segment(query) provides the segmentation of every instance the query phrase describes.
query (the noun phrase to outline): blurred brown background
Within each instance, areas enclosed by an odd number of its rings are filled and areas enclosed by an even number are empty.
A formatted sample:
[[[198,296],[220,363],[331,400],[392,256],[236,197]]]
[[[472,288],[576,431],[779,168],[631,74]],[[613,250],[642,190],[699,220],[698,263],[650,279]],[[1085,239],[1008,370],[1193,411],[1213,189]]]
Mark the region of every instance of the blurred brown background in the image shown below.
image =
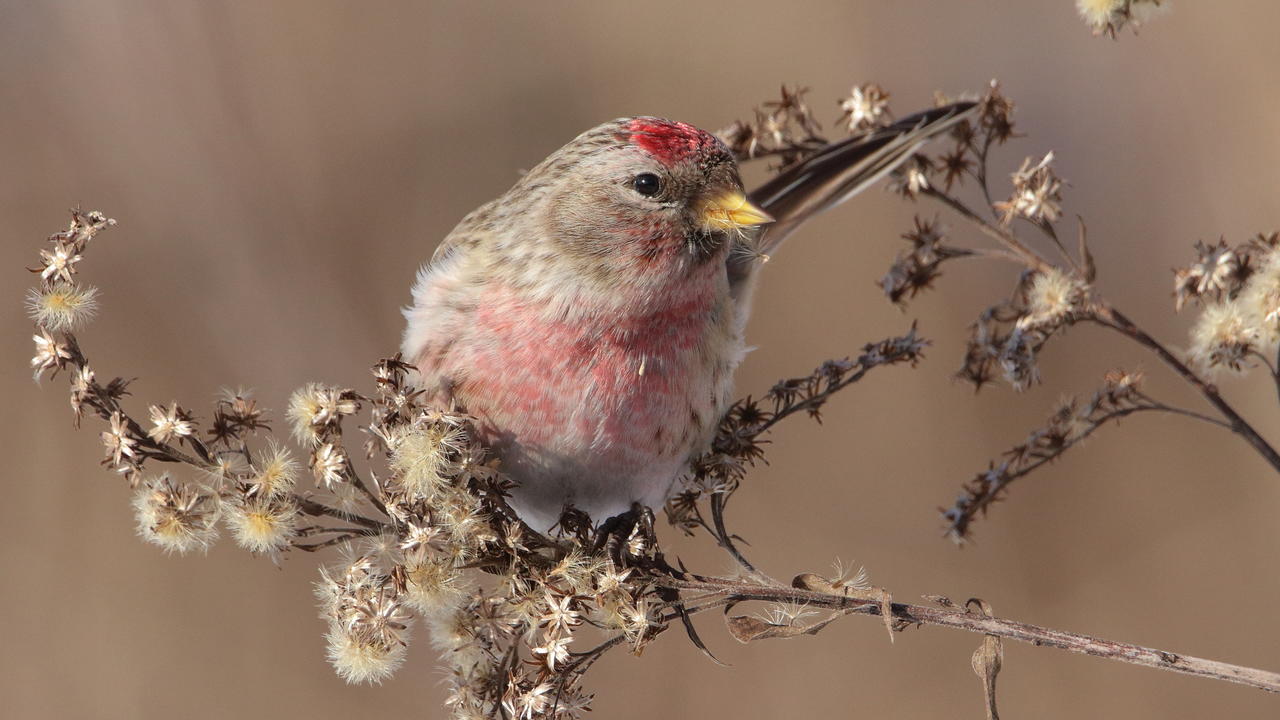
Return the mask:
[[[37,249],[77,202],[120,220],[88,257],[86,280],[103,288],[104,311],[83,337],[98,374],[136,376],[134,408],[176,397],[203,414],[220,386],[248,386],[278,411],[293,388],[312,379],[367,388],[367,365],[396,349],[413,271],[458,219],[576,133],[607,118],[646,112],[719,128],[792,81],[812,86],[811,101],[828,121],[851,83],[876,80],[891,90],[899,114],[929,104],[935,87],[956,94],[998,76],[1019,106],[1020,127],[1032,135],[999,155],[999,171],[1053,148],[1069,187],[1068,210],[1088,216],[1104,292],[1172,345],[1183,346],[1188,318],[1171,314],[1169,268],[1188,259],[1192,241],[1280,227],[1278,7],[1272,2],[1179,3],[1169,15],[1119,42],[1092,38],[1068,0],[959,2],[632,3],[24,2],[1,0],[0,17],[0,213],[3,224],[5,511],[0,548],[0,714],[11,718],[440,717],[440,675],[425,641],[411,648],[411,662],[383,687],[346,687],[327,667],[311,590],[316,558],[289,556],[280,569],[222,543],[205,557],[167,557],[135,538],[125,487],[100,468],[96,423],[72,432],[62,378],[36,388],[27,374],[29,323],[19,309]],[[1009,269],[978,264],[951,268],[939,290],[900,313],[875,288],[914,209],[876,190],[816,223],[769,267],[750,335],[756,350],[738,377],[744,394],[919,321],[936,345],[920,370],[886,369],[832,403],[820,428],[798,418],[776,432],[769,459],[735,500],[734,519],[760,565],[776,575],[827,568],[834,556],[868,566],[872,580],[908,600],[924,592],[983,597],[1012,618],[1280,670],[1278,478],[1235,437],[1176,418],[1136,417],[1019,485],[962,550],[942,539],[935,507],[950,502],[961,482],[1041,420],[1062,393],[1088,393],[1107,368],[1146,368],[1154,394],[1196,404],[1155,361],[1092,328],[1077,328],[1047,351],[1044,384],[1019,397],[1001,385],[979,395],[950,381],[970,319],[1009,288]],[[877,622],[848,618],[814,638],[738,646],[708,617],[703,634],[729,668],[714,667],[674,631],[638,659],[618,652],[595,670],[596,716],[981,718],[980,687],[968,664],[979,637],[943,630],[907,631],[891,647]],[[999,685],[1008,718],[1260,718],[1280,715],[1280,700],[1253,690],[1012,644]],[[1280,436],[1273,388],[1257,377],[1225,383],[1234,400],[1272,437]],[[714,571],[728,565],[704,540],[686,541],[663,529],[683,559]]]

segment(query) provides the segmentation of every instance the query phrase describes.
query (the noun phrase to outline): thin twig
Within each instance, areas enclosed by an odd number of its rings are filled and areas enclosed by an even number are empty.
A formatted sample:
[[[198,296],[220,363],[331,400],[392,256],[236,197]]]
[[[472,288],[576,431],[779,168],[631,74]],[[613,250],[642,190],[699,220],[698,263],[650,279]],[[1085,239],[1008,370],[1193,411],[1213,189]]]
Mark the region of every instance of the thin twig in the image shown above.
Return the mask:
[[[727,494],[722,492],[713,492],[709,502],[717,540],[721,547],[727,551],[734,559],[740,565],[749,573],[755,576],[762,576],[753,564],[746,559],[736,546],[726,528],[724,517],[724,507],[727,500]]]
[[[347,474],[354,486],[361,491],[375,508],[382,513],[389,516],[385,505],[379,497],[370,490],[368,486],[356,470],[352,461],[347,457],[346,468]]]
[[[289,546],[293,548],[308,552],[315,552],[325,548],[346,542],[368,534],[368,532],[357,534],[348,534],[340,535],[324,541],[310,544],[294,542]]]
[[[358,524],[368,529],[384,532],[390,529],[387,525],[372,519],[327,506],[296,494],[292,497],[300,510],[305,514],[318,517],[322,516],[331,517]]]
[[[1231,424],[1202,413],[1179,407],[1171,406],[1155,400],[1143,393],[1138,393],[1138,395],[1151,404],[1153,409],[1156,409],[1170,413],[1202,421],[1228,430],[1232,430]]]
[[[1280,673],[1215,661],[1122,642],[1053,629],[951,608],[941,608],[892,602],[893,618],[906,624],[941,626],[994,636],[1143,666],[1241,684],[1271,692],[1280,693]],[[877,600],[822,593],[794,588],[756,585],[745,583],[719,583],[671,578],[658,579],[659,584],[677,589],[721,594],[734,601],[752,600],[801,604],[874,616],[881,615],[881,602]]]
[[[880,365],[874,364],[867,364],[838,381],[831,384],[823,390],[794,403],[784,405],[773,413],[768,419],[753,427],[750,436],[754,437],[764,434],[780,421],[802,410],[809,410],[821,407],[835,394],[862,379],[872,369]]]
[[[1006,489],[1015,481],[1058,459],[1064,453],[1104,426],[1108,422],[1141,412],[1164,410],[1163,407],[1140,406],[1117,409],[1102,415],[1069,444],[1064,445],[1028,464],[1024,465],[1013,471],[1005,471],[1006,465],[999,466],[1003,473],[997,482],[985,482],[974,488],[975,482],[965,487],[953,508],[945,512],[944,516],[950,525],[948,532],[958,538],[966,538],[969,525],[981,514],[1001,498]],[[979,473],[979,480],[985,476]]]
[[[1280,473],[1280,455],[1220,394],[1215,386],[1205,381],[1161,344],[1137,326],[1119,311],[1104,304],[1095,309],[1095,321],[1122,334],[1154,352],[1162,361],[1196,389],[1226,420],[1231,430],[1246,440],[1276,471]]]
[[[1027,266],[1042,271],[1050,270],[1053,265],[1025,244],[1011,232],[987,221],[975,213],[964,204],[950,195],[931,187],[919,190],[920,194],[932,197],[973,223],[980,231],[998,241],[1023,260]]]

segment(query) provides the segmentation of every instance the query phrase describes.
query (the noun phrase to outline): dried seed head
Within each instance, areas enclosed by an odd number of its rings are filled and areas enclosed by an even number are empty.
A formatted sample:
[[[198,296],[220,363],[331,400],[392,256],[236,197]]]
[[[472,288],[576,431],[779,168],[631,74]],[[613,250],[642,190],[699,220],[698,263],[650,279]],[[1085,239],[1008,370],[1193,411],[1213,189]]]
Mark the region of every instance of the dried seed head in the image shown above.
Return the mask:
[[[46,288],[29,290],[26,304],[29,314],[36,323],[53,330],[68,330],[92,319],[98,309],[97,288],[92,287],[84,288],[67,282],[60,282]]]
[[[207,477],[218,487],[222,487],[225,480],[240,480],[250,472],[250,466],[242,453],[235,451],[222,451],[213,455],[211,467],[206,470]]]
[[[437,556],[423,550],[406,553],[403,566],[406,582],[406,601],[416,609],[424,613],[432,613],[446,607],[455,607],[462,598],[465,588],[462,575],[454,566],[451,560]]]
[[[780,100],[767,102],[755,110],[753,121],[749,123],[738,121],[716,134],[738,158],[752,158],[764,155],[775,155],[782,165],[787,165],[814,152],[827,143],[820,135],[821,128],[804,100],[807,88],[790,88],[782,86]]]
[[[175,485],[168,475],[163,475],[142,484],[135,493],[133,501],[137,523],[137,531],[145,540],[162,548],[167,552],[185,553],[194,550],[206,550],[217,537],[216,523],[221,505],[215,495],[201,492],[189,485]]]
[[[338,486],[345,484],[346,475],[347,457],[345,450],[341,446],[334,443],[325,443],[313,450],[311,467],[316,480],[332,491]]]
[[[412,617],[404,608],[404,597],[391,576],[382,574],[372,558],[362,555],[341,568],[323,571],[316,590],[324,616],[329,623],[327,656],[339,675],[350,683],[379,683],[390,676],[404,661],[409,627]]]
[[[1248,356],[1262,340],[1263,332],[1258,323],[1258,316],[1236,301],[1225,301],[1205,307],[1191,331],[1191,359],[1203,369],[1228,368],[1234,371],[1240,371],[1245,368],[1245,362]]]
[[[1071,320],[1080,311],[1085,295],[1085,287],[1073,277],[1055,268],[1051,268],[1035,273],[1027,287],[1026,296],[1027,313],[1019,319],[1017,325],[1022,328],[1051,329]]]
[[[83,413],[83,405],[90,397],[96,384],[95,373],[88,365],[73,368],[70,383],[70,404],[73,411],[76,427],[78,427]]]
[[[978,124],[981,129],[992,141],[1001,144],[1014,136],[1014,125],[1012,119],[1012,114],[1014,110],[1014,102],[1001,92],[998,82],[993,79],[990,83],[987,93],[980,99]]]
[[[195,427],[191,414],[179,407],[175,401],[166,409],[155,405],[149,406],[149,412],[153,427],[148,432],[148,436],[160,443],[167,443],[170,439],[188,437],[194,433]]]
[[[327,489],[331,496],[327,503],[344,512],[356,514],[363,511],[365,497],[353,483],[341,482]]]
[[[269,440],[267,452],[253,465],[253,474],[248,480],[247,494],[251,496],[274,498],[283,496],[292,492],[296,485],[298,465],[287,449],[273,440]]]
[[[297,528],[298,508],[290,499],[274,499],[268,496],[244,497],[238,502],[227,503],[225,521],[237,544],[244,549],[258,553],[273,553],[285,549],[296,533]]]
[[[424,621],[427,625],[431,643],[440,653],[443,660],[456,671],[467,672],[488,665],[488,659],[479,639],[481,632],[477,625],[481,607],[477,602],[469,602],[464,599],[454,606],[443,604],[424,614]]]
[[[1238,298],[1238,303],[1246,312],[1256,315],[1258,324],[1264,335],[1263,340],[1269,344],[1274,343],[1280,338],[1280,251],[1271,250],[1264,256],[1254,272],[1250,276]]]
[[[399,644],[384,644],[358,632],[332,624],[326,636],[327,647],[326,654],[338,675],[347,682],[353,684],[378,684],[391,677],[403,663],[407,654],[405,645]]]
[[[1124,12],[1128,3],[1123,0],[1077,0],[1076,4],[1078,12],[1084,21],[1098,34],[1105,32],[1109,29],[1113,32],[1124,20]]]
[[[1005,379],[1016,391],[1023,391],[1040,380],[1040,374],[1036,359],[1037,350],[1043,343],[1043,336],[1036,331],[1014,328],[1000,349],[998,360]]]
[[[73,245],[68,243],[64,240],[58,239],[52,251],[40,250],[42,268],[41,269],[41,278],[46,281],[57,280],[66,283],[72,282],[72,276],[76,271],[74,265],[82,260],[82,256],[75,250]]]
[[[47,329],[41,327],[38,334],[33,336],[36,348],[35,356],[30,360],[30,366],[34,369],[33,378],[38,381],[45,370],[52,368],[56,370],[63,368],[72,357],[70,348],[63,342],[56,339],[50,335]]]
[[[286,414],[292,423],[294,435],[301,444],[318,444],[323,433],[336,427],[343,416],[354,414],[360,407],[354,393],[313,383],[294,392],[290,399]]]
[[[935,170],[929,158],[921,154],[915,154],[893,173],[890,189],[906,198],[913,199],[921,192],[927,190],[931,187],[929,176]]]
[[[888,110],[889,93],[875,83],[871,83],[853,87],[849,96],[839,101],[839,105],[843,113],[840,120],[851,134],[865,132],[884,125],[892,117]]]
[[[571,593],[585,595],[593,588],[595,577],[608,563],[597,557],[594,557],[575,547],[563,556],[560,560],[547,574],[548,580],[553,583],[567,588]]]
[[[397,474],[400,484],[411,497],[430,499],[447,486],[449,477],[457,473],[459,469],[456,459],[463,446],[467,443],[467,434],[461,426],[442,421],[425,420],[396,428],[389,434],[388,441],[391,451],[391,467]]]
[[[1050,166],[1055,155],[1049,151],[1039,163],[1033,166],[1031,158],[1026,158],[1019,170],[1012,174],[1013,193],[1008,200],[995,203],[993,207],[1002,214],[1002,221],[1007,224],[1015,217],[1022,216],[1034,222],[1055,222],[1061,215],[1061,194],[1062,182],[1056,175]]]
[[[940,265],[949,259],[969,255],[970,251],[945,245],[946,236],[936,219],[929,221],[916,216],[914,220],[914,229],[900,236],[911,244],[911,249],[900,252],[889,270],[880,282],[881,287],[887,297],[896,304],[904,304],[906,300],[929,288],[941,274]]]
[[[1149,21],[1169,6],[1164,0],[1077,0],[1076,5],[1080,16],[1090,27],[1095,35],[1107,35],[1114,38],[1117,32],[1127,25],[1136,27]]]
[[[137,439],[132,435],[128,424],[121,413],[117,411],[111,415],[109,429],[101,433],[101,438],[104,444],[107,455],[105,462],[109,461],[113,464],[118,466],[126,462],[132,462],[136,455]]]
[[[1175,309],[1180,311],[1188,299],[1200,300],[1230,298],[1239,290],[1251,271],[1247,253],[1237,248],[1228,247],[1224,239],[1220,239],[1216,244],[1207,244],[1198,240],[1195,246],[1198,254],[1197,261],[1189,266],[1175,270]]]

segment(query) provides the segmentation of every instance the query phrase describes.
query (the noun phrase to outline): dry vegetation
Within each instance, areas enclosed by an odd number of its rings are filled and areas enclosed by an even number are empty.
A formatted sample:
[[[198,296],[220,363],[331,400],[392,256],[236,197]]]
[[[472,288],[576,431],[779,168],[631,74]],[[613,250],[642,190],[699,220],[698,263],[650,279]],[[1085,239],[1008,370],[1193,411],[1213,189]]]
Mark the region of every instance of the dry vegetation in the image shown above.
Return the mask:
[[[224,531],[243,549],[274,559],[285,553],[331,551],[316,584],[332,665],[350,682],[378,682],[393,674],[407,653],[411,629],[420,624],[448,671],[453,687],[447,703],[455,717],[575,717],[593,699],[582,678],[601,655],[618,646],[637,653],[672,627],[705,651],[691,618],[709,609],[722,609],[731,635],[744,642],[816,633],[843,614],[878,615],[891,635],[921,624],[951,627],[984,635],[973,661],[993,714],[1004,638],[1280,691],[1278,674],[1000,619],[979,599],[960,605],[938,595],[921,605],[899,603],[852,567],[776,580],[748,561],[728,525],[725,506],[764,453],[763,438],[776,423],[801,412],[814,418],[837,392],[890,366],[915,367],[928,343],[915,332],[869,344],[856,356],[824,362],[808,375],[782,381],[758,398],[744,398],[727,413],[712,447],[692,465],[682,491],[665,508],[668,521],[687,533],[704,533],[734,559],[738,572],[730,578],[670,565],[656,539],[654,515],[647,507],[604,523],[570,511],[553,538],[531,531],[505,503],[510,484],[474,436],[467,416],[423,404],[398,356],[377,362],[369,392],[309,383],[292,396],[285,418],[298,451],[292,451],[248,393],[228,392],[202,421],[178,402],[131,405],[132,380],[98,378],[77,334],[93,316],[100,293],[78,281],[84,255],[114,223],[99,212],[74,211],[69,229],[52,236],[34,271],[40,278],[27,303],[35,325],[34,376],[65,376],[76,425],[87,415],[103,422],[104,464],[130,486],[141,537],[168,552],[203,551]],[[1239,245],[1197,243],[1194,261],[1174,274],[1175,310],[1198,307],[1190,353],[1183,357],[1139,327],[1100,293],[1082,218],[1070,232],[1064,226],[1064,182],[1055,174],[1052,151],[1030,157],[1008,173],[1010,188],[999,191],[989,161],[992,148],[1017,138],[1012,103],[993,82],[971,115],[934,154],[917,154],[894,174],[893,188],[907,200],[934,207],[902,235],[907,244],[880,282],[889,301],[904,304],[936,283],[943,265],[962,258],[1000,260],[1014,269],[1008,291],[977,317],[956,377],[979,388],[1002,380],[1017,391],[1041,381],[1036,359],[1072,325],[1092,323],[1144,348],[1203,397],[1204,408],[1178,407],[1158,399],[1139,373],[1116,370],[1101,379],[1098,389],[1053,409],[1047,421],[969,481],[941,515],[949,538],[963,543],[979,519],[1019,481],[1119,418],[1141,413],[1173,413],[1230,431],[1280,471],[1280,455],[1216,390],[1214,374],[1261,371],[1280,388],[1276,357],[1280,336],[1280,236],[1264,234]],[[781,169],[828,144],[802,90],[784,88],[781,96],[720,133],[744,162],[762,159]],[[869,83],[840,101],[839,127],[852,134],[874,131],[891,120],[888,91]],[[1081,2],[1081,14],[1097,32],[1113,35],[1158,2]],[[743,603],[764,603],[756,614],[733,614]],[[943,225],[943,216],[968,231],[962,239]]]

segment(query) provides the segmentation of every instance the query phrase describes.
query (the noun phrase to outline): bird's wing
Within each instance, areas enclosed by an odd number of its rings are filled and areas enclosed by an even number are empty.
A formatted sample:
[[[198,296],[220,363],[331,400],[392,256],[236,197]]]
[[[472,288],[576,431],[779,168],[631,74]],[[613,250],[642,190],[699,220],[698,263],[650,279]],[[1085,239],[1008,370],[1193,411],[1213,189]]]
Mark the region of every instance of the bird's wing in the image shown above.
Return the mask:
[[[771,255],[805,221],[849,199],[891,172],[929,140],[947,131],[974,113],[976,103],[961,102],[911,115],[881,129],[830,144],[815,154],[786,168],[763,186],[750,193],[750,201],[776,218],[755,240],[752,248],[730,254],[727,264],[731,292],[744,305],[747,301],[761,255]]]

